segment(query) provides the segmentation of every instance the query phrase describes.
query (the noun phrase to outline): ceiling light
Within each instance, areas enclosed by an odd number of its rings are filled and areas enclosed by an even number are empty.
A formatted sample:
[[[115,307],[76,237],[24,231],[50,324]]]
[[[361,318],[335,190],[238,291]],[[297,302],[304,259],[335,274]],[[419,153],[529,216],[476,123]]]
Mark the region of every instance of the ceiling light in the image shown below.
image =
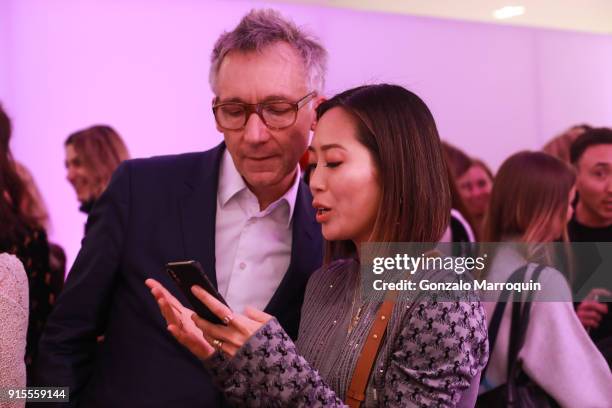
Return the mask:
[[[493,16],[497,19],[507,19],[525,14],[525,6],[507,6],[502,8],[498,9],[493,12]]]

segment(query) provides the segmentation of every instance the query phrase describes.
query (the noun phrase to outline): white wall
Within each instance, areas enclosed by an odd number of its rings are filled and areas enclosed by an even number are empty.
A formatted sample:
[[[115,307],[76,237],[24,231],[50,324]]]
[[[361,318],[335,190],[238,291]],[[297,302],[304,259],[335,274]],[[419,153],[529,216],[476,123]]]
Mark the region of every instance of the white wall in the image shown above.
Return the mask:
[[[210,109],[212,94],[207,85],[208,59],[214,41],[222,31],[233,28],[245,11],[267,4],[237,1],[167,0],[0,0],[0,98],[14,119],[15,135],[14,154],[31,168],[48,202],[54,226],[52,238],[64,246],[71,261],[77,253],[85,219],[78,212],[74,193],[66,181],[63,165],[63,141],[70,132],[95,123],[109,123],[123,135],[134,157],[207,149],[220,141]],[[518,150],[539,148],[549,137],[576,122],[612,125],[612,37],[524,28],[272,3],[274,7],[319,35],[331,54],[327,88],[331,94],[365,82],[387,81],[402,84],[418,93],[431,107],[443,137],[496,167],[510,154]],[[1,80],[9,71],[10,83]]]

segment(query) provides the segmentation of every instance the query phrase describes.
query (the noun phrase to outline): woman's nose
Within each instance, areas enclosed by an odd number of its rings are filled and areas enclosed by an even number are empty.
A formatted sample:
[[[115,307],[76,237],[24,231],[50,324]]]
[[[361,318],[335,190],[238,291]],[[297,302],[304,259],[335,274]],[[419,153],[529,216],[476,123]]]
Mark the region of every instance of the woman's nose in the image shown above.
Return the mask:
[[[323,191],[325,188],[325,182],[323,172],[319,167],[313,167],[310,173],[309,185],[310,189],[313,194],[317,191]]]

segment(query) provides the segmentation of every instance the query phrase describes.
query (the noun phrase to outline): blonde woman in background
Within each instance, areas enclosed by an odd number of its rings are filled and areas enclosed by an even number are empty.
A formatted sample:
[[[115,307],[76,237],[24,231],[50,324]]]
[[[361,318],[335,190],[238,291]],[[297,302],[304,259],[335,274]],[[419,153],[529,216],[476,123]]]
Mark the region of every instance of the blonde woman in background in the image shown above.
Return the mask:
[[[120,163],[130,158],[128,150],[124,142],[117,132],[112,127],[105,125],[96,125],[71,134],[65,141],[65,164],[67,171],[67,179],[75,190],[78,200],[81,204],[80,211],[89,214],[95,202],[105,189],[110,181],[112,175]],[[85,230],[87,231],[87,224]]]

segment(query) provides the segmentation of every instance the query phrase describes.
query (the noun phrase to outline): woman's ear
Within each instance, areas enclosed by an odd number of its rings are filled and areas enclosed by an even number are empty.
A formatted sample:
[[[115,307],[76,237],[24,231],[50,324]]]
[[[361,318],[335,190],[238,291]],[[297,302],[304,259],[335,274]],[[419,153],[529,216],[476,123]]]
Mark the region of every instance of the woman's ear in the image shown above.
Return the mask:
[[[317,123],[316,113],[316,110],[320,104],[326,101],[326,97],[322,96],[317,96],[313,101],[313,111],[315,116],[314,117],[311,126],[311,131],[315,132],[314,131]]]

